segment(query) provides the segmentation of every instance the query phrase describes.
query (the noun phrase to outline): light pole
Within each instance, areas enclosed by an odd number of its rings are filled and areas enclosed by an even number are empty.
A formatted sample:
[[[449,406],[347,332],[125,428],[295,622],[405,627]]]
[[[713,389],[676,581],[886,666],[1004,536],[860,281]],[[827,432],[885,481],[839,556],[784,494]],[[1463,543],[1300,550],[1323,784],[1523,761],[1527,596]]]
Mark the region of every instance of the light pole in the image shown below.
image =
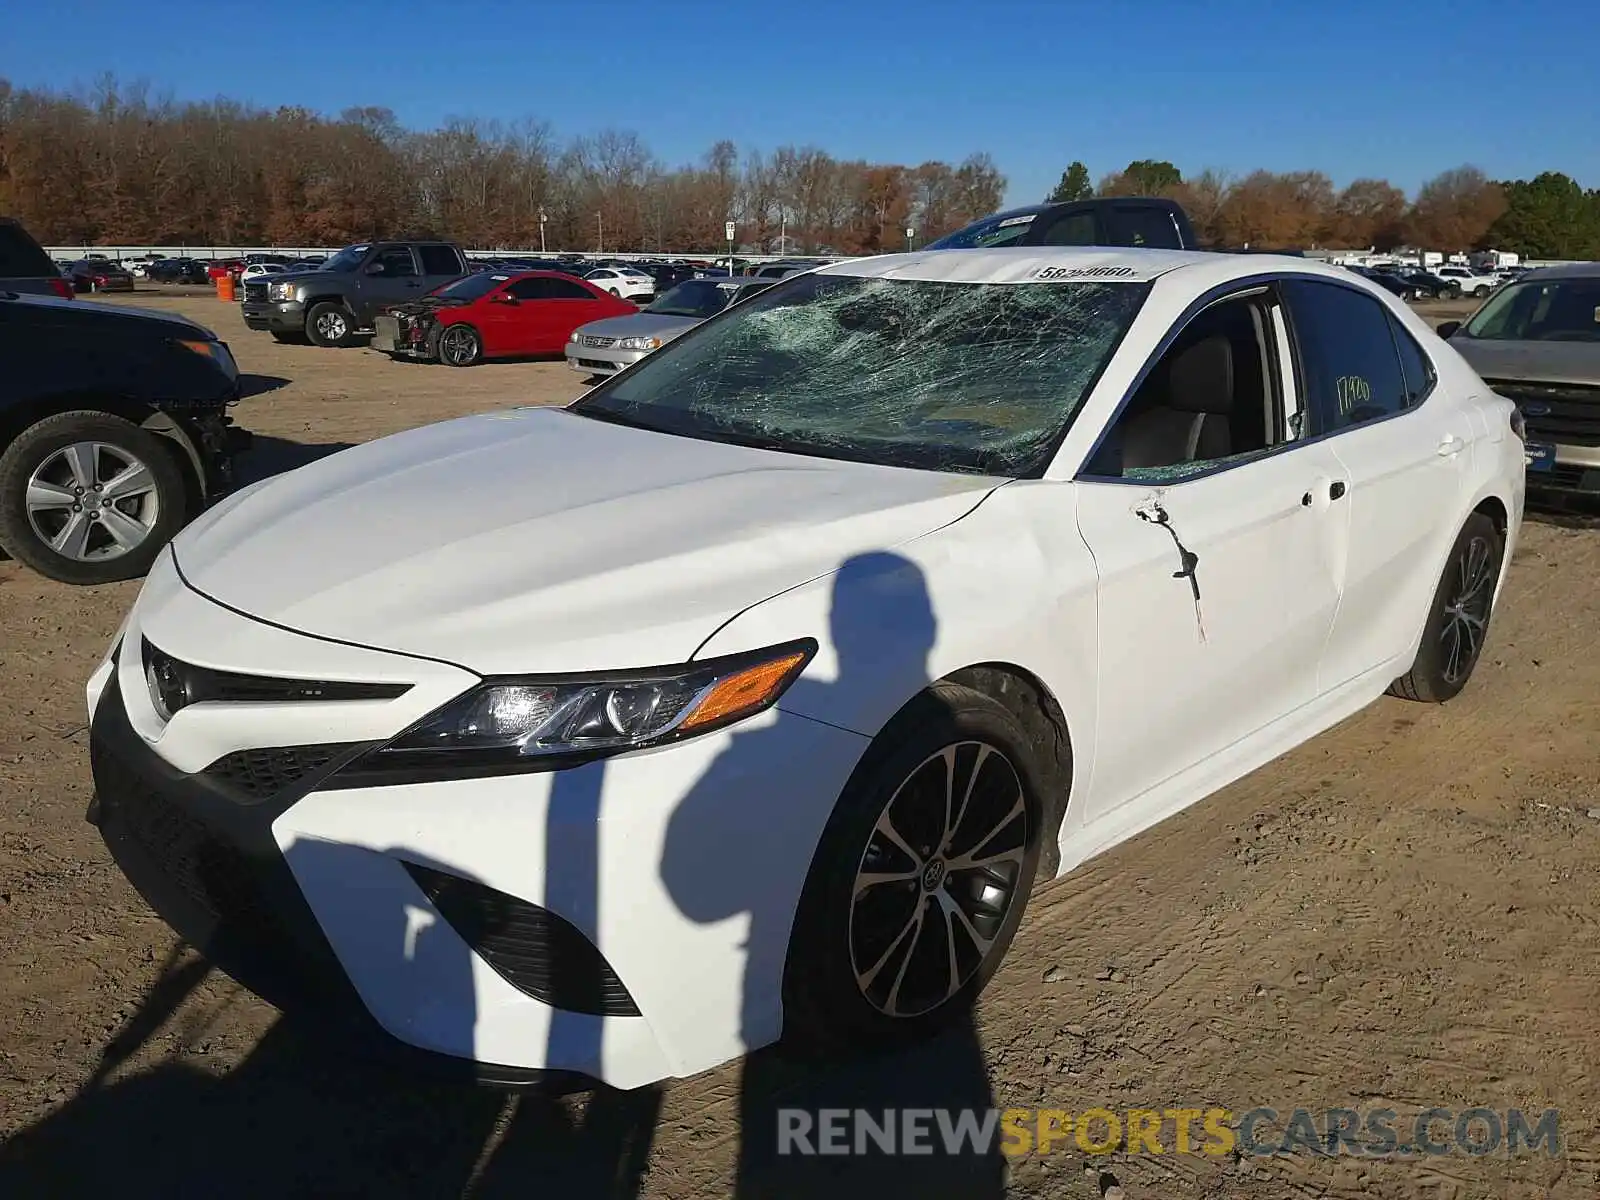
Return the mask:
[[[603,211],[597,212],[598,232],[598,237],[597,254],[603,253]]]
[[[905,229],[906,241],[906,245],[907,253],[911,251],[913,247],[914,228],[908,225]]]
[[[541,205],[539,209],[538,215],[540,238],[540,246],[541,254],[546,253],[546,234],[545,229],[547,218],[547,214],[545,208]]]

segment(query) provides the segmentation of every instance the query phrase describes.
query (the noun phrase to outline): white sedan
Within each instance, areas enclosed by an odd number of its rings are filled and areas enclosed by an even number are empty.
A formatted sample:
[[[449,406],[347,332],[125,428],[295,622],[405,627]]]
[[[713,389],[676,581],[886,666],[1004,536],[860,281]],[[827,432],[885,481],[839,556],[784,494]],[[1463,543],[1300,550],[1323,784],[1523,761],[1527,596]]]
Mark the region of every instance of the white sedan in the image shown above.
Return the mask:
[[[656,288],[655,280],[648,274],[635,268],[619,267],[606,267],[594,269],[585,274],[584,278],[603,290],[621,299],[649,299],[654,297]]]
[[[435,424],[356,447],[237,493],[190,526],[158,561],[89,689],[95,820],[121,868],[186,940],[284,1008],[337,1017],[496,1080],[570,1072],[625,1088],[700,1071],[783,1036],[800,1046],[872,1046],[924,1035],[964,1012],[1000,964],[1034,889],[1305,741],[1390,690],[1420,702],[1450,700],[1473,674],[1522,522],[1524,463],[1518,415],[1406,307],[1348,272],[1301,259],[1156,251],[1040,248],[932,252],[865,259],[794,277],[700,325],[563,410],[527,408]]]
[[[272,262],[246,264],[240,276],[240,282],[245,283],[277,274],[284,273],[287,269],[284,265]]]

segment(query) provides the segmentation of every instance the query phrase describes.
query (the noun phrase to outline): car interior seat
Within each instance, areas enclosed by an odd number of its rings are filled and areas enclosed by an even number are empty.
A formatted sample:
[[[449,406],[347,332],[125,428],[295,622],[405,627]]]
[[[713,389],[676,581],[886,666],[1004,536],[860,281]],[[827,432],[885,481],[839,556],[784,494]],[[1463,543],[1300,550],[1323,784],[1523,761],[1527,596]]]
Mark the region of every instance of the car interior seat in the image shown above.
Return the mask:
[[[1125,422],[1121,444],[1122,470],[1171,466],[1197,460],[1221,459],[1232,453],[1231,421],[1235,409],[1233,349],[1227,336],[1218,333],[1200,339],[1165,361],[1140,389],[1140,411]]]

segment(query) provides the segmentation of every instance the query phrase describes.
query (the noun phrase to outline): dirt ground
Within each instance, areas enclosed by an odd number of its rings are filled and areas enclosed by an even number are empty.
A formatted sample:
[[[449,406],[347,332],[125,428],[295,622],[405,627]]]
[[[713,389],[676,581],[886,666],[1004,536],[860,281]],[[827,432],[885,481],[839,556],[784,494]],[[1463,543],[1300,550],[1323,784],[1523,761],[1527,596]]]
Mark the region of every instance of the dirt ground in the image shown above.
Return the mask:
[[[325,1047],[186,951],[123,881],[82,816],[90,797],[82,687],[138,585],[72,590],[0,562],[0,1140],[0,1197],[144,1194],[711,1197],[903,1195],[1168,1198],[1397,1197],[1593,1197],[1600,1194],[1600,757],[1600,530],[1587,518],[1535,517],[1528,526],[1478,675],[1457,702],[1435,708],[1385,699],[1307,745],[1040,892],[972,1028],[913,1053],[844,1066],[792,1064],[767,1053],[660,1090],[554,1100],[418,1082]],[[771,1152],[778,1106],[859,1105],[1152,1108],[1395,1109],[1404,1117],[1425,1108],[1559,1109],[1564,1156],[1457,1153],[1425,1160],[1175,1154],[1085,1153],[1072,1141],[1011,1161],[779,1159]],[[196,315],[230,341],[253,390],[237,417],[264,440],[250,473],[292,466],[329,448],[491,406],[567,401],[582,385],[561,363],[492,365],[465,371],[393,363],[372,351],[280,346],[243,328],[235,306],[176,289],[132,299]]]

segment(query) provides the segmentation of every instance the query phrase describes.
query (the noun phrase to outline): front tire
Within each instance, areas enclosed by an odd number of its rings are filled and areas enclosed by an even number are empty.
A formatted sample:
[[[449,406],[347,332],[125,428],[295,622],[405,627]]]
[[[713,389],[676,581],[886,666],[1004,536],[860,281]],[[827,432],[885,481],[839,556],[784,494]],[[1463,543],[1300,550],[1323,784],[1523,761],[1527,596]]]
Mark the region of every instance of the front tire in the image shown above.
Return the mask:
[[[1442,703],[1454,698],[1464,688],[1478,662],[1492,616],[1492,606],[1504,551],[1504,541],[1491,519],[1477,511],[1470,516],[1455,540],[1433,600],[1418,655],[1410,671],[1391,685],[1390,694],[1417,702]]]
[[[337,348],[349,346],[352,342],[354,325],[352,315],[343,305],[335,302],[323,301],[313,305],[306,315],[305,334],[314,345],[327,348]]]
[[[1474,289],[1473,294],[1474,298],[1482,299],[1490,294],[1491,289],[1486,286],[1480,286]]]
[[[452,367],[466,367],[474,365],[481,361],[483,348],[481,337],[473,327],[463,322],[456,322],[445,326],[439,333],[437,344],[437,354],[440,361]]]
[[[995,699],[963,686],[941,681],[920,694],[880,734],[852,775],[821,837],[799,904],[784,973],[785,1043],[822,1053],[891,1045],[925,1037],[964,1016],[998,967],[1015,935],[1037,872],[1044,810],[1036,752],[1019,717]]]
[[[25,429],[0,456],[0,548],[49,578],[75,585],[100,584],[142,576],[187,519],[187,494],[181,471],[161,438],[123,419],[96,411],[75,411],[48,417]]]

